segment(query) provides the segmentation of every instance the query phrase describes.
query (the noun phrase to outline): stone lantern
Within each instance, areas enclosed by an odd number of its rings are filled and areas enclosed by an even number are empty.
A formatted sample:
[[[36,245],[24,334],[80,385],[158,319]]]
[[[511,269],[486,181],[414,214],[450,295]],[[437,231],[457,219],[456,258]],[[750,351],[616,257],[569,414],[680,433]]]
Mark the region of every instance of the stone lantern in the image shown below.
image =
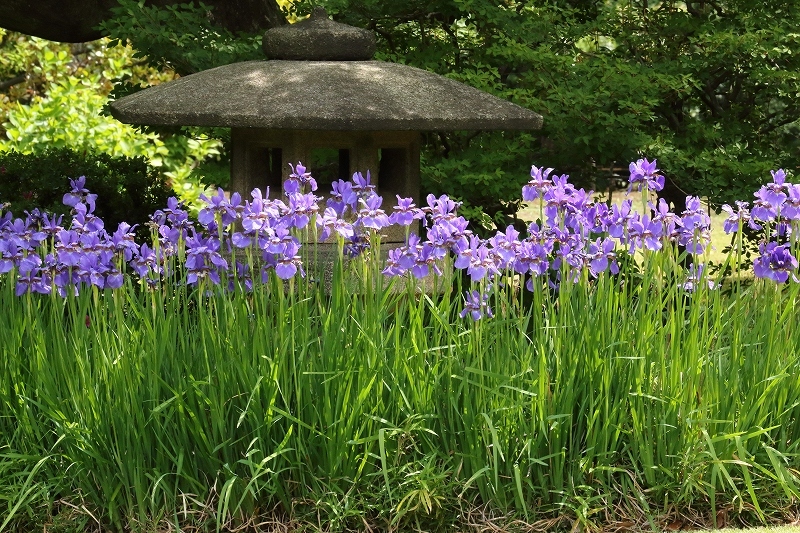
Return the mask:
[[[251,189],[269,187],[274,197],[291,171],[289,164],[302,161],[316,179],[322,192],[330,190],[331,181],[349,178],[354,171],[371,172],[372,181],[384,199],[384,207],[389,213],[397,195],[420,198],[420,151],[421,131],[484,130],[533,130],[541,128],[541,115],[440,75],[401,64],[372,60],[376,41],[372,32],[331,21],[322,8],[316,8],[310,18],[295,24],[267,30],[262,47],[269,60],[241,62],[200,72],[126,96],[111,104],[111,114],[121,122],[143,125],[232,127],[231,190],[247,195]],[[401,233],[390,232],[387,241],[403,240]]]

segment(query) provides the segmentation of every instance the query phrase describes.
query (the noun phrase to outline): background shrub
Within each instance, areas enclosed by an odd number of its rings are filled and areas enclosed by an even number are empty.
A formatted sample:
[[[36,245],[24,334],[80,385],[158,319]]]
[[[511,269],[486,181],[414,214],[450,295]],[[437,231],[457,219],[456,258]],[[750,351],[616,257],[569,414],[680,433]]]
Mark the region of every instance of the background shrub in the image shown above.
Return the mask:
[[[0,203],[9,204],[7,208],[18,215],[36,208],[59,214],[66,214],[70,208],[62,203],[63,195],[70,190],[69,180],[86,175],[86,185],[98,198],[95,214],[105,221],[107,230],[114,231],[119,223],[125,221],[132,225],[139,224],[137,235],[144,236],[149,234],[144,225],[154,211],[163,207],[172,191],[154,168],[148,165],[144,157],[113,157],[106,154],[60,148],[33,154],[23,154],[15,151],[0,153]]]

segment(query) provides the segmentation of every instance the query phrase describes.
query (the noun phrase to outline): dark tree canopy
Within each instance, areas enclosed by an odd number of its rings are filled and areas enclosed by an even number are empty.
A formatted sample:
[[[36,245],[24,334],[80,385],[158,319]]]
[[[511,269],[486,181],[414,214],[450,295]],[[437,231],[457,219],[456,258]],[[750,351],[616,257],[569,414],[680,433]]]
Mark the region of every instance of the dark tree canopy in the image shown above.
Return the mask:
[[[10,30],[55,41],[68,42],[85,42],[100,38],[104,34],[98,28],[99,24],[111,16],[111,9],[118,5],[117,0],[3,0],[0,4],[0,27]],[[259,32],[286,22],[275,0],[206,0],[213,23],[232,32]],[[182,0],[146,0],[145,5],[162,6],[178,4]]]

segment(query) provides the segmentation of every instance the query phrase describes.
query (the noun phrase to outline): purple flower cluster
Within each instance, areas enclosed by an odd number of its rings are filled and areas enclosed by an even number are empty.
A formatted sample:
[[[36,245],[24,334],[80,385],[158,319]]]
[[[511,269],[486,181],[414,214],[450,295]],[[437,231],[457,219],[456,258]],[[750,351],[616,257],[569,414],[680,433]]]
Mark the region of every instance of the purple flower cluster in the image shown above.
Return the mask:
[[[754,273],[756,277],[767,278],[779,283],[783,283],[790,279],[798,281],[797,273],[798,267],[797,252],[800,245],[800,184],[787,183],[784,170],[771,171],[772,182],[765,184],[755,193],[752,207],[746,202],[736,201],[736,209],[726,204],[722,208],[728,216],[724,224],[725,233],[734,233],[746,227],[758,231],[763,231],[763,237],[759,245],[759,255],[754,264]]]
[[[109,234],[104,228],[104,224],[94,213],[96,196],[86,190],[84,176],[71,181],[71,191],[64,196],[63,202],[72,208],[73,215],[70,230],[62,227],[62,217],[57,217],[35,210],[26,213],[26,217],[14,219],[12,213],[5,213],[0,219],[0,273],[16,272],[17,277],[16,294],[21,295],[27,292],[49,294],[54,291],[63,296],[71,292],[76,293],[82,285],[114,289],[121,287],[124,281],[123,265],[138,255],[138,248],[133,239],[132,227],[122,222],[113,233]]]
[[[539,202],[541,219],[529,225],[527,236],[522,237],[512,226],[488,239],[480,239],[467,228],[467,221],[456,214],[457,204],[447,197],[427,196],[427,207],[409,210],[409,217],[424,218],[427,229],[425,241],[412,233],[405,245],[390,251],[385,273],[388,277],[408,274],[422,279],[431,273],[440,274],[444,259],[451,257],[455,268],[465,270],[474,284],[490,283],[502,275],[521,275],[527,277],[527,287],[532,290],[534,277],[541,276],[577,281],[583,279],[585,273],[593,279],[608,271],[615,275],[619,272],[618,253],[633,254],[640,250],[657,251],[671,244],[679,244],[695,255],[703,254],[710,241],[710,218],[703,209],[698,198],[687,197],[686,208],[680,216],[672,213],[662,199],[657,205],[649,204],[649,212],[640,213],[633,210],[631,199],[614,206],[594,202],[590,193],[574,187],[566,175],[551,177],[552,170],[532,167],[531,179],[522,189],[523,200]],[[663,188],[663,177],[657,174],[656,162],[643,159],[631,164],[631,183],[638,183],[642,192]],[[475,319],[491,314],[484,297],[467,290],[465,301],[470,315]]]
[[[665,182],[664,178],[656,167],[656,160],[650,162],[646,159],[640,159],[635,162],[630,163],[629,168],[630,175],[628,193],[635,189],[640,192],[644,190],[659,191],[663,189]]]
[[[326,202],[326,206],[322,216],[316,219],[320,241],[326,241],[334,235],[342,239],[348,256],[355,257],[369,249],[372,235],[395,222],[382,208],[383,198],[377,194],[375,186],[371,184],[371,177],[369,171],[365,177],[357,171],[350,181],[338,180],[332,184],[332,191]]]
[[[254,278],[265,282],[272,274],[283,280],[305,275],[300,250],[303,243],[315,237],[322,241],[335,239],[352,258],[366,251],[383,229],[392,224],[408,228],[406,243],[390,251],[383,272],[388,277],[408,276],[417,279],[440,274],[449,266],[464,271],[474,285],[465,292],[462,316],[476,320],[491,315],[489,291],[518,275],[532,291],[535,278],[540,277],[550,286],[596,278],[606,273],[619,274],[619,254],[652,253],[679,245],[695,256],[703,255],[710,242],[710,220],[697,197],[687,197],[684,211],[674,214],[663,200],[644,203],[644,212],[634,210],[631,199],[611,206],[593,201],[591,193],[573,186],[566,175],[552,175],[553,169],[532,167],[530,180],[522,189],[523,199],[539,204],[539,217],[523,236],[511,226],[484,240],[469,230],[467,220],[457,214],[458,203],[447,196],[428,195],[422,208],[411,199],[399,197],[389,214],[368,175],[354,174],[351,181],[337,180],[321,209],[315,180],[301,163],[295,165],[280,198],[269,198],[269,191],[253,190],[248,201],[236,193],[229,196],[220,189],[205,201],[194,223],[182,204],[173,198],[152,216],[153,243],[139,245],[134,241],[133,228],[123,222],[112,234],[94,214],[96,197],[86,189],[85,177],[73,180],[63,202],[73,210],[70,224],[64,226],[62,219],[34,210],[21,219],[0,211],[0,273],[16,277],[16,293],[75,294],[85,287],[113,290],[124,285],[127,271],[147,287],[181,280],[190,285],[217,285],[230,290],[239,287],[252,291]],[[725,231],[732,232],[745,225],[767,233],[754,266],[756,276],[783,282],[797,279],[797,251],[800,232],[800,185],[786,184],[784,171],[775,171],[772,182],[756,192],[753,206],[737,201],[736,209],[726,206]],[[631,164],[630,185],[641,191],[645,200],[664,184],[655,162],[643,159]],[[681,287],[688,292],[709,284],[702,264],[696,259]],[[424,230],[424,237],[409,230],[418,221]]]
[[[282,280],[305,274],[300,254],[301,238],[309,239],[319,232],[323,241],[335,233],[345,240],[348,253],[356,255],[369,247],[371,236],[391,223],[408,224],[408,212],[414,204],[401,203],[396,214],[388,215],[381,209],[382,199],[376,192],[369,175],[354,174],[352,181],[338,181],[323,213],[319,213],[320,198],[314,194],[318,184],[299,162],[285,183],[283,199],[269,199],[269,191],[253,190],[249,201],[243,201],[238,192],[229,196],[220,188],[211,197],[201,196],[204,205],[194,223],[178,199],[171,198],[166,207],[152,215],[153,243],[139,245],[134,241],[133,228],[123,222],[113,234],[107,232],[102,221],[94,215],[96,196],[87,190],[84,176],[71,181],[71,191],[64,196],[64,204],[72,208],[72,219],[66,230],[61,220],[37,211],[26,213],[25,219],[14,219],[11,213],[0,213],[0,274],[16,274],[16,291],[18,295],[30,292],[48,294],[55,290],[61,295],[78,292],[84,286],[115,289],[123,285],[125,270],[133,273],[150,287],[185,273],[184,282],[190,285],[208,283],[232,289],[239,284],[249,291],[253,288],[253,274],[265,282],[272,271]]]

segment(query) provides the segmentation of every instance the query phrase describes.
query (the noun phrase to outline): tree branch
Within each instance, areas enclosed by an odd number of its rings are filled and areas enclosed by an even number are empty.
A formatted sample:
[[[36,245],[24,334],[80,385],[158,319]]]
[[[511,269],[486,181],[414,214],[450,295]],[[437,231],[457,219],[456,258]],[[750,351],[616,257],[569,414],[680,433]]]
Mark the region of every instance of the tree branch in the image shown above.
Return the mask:
[[[766,135],[771,133],[780,128],[798,121],[798,117],[796,114],[788,113],[780,113],[789,115],[786,119],[770,123],[762,128],[758,130],[761,135]],[[767,118],[768,121],[773,119],[779,115],[777,114],[773,114]]]
[[[455,68],[460,70],[461,62],[461,51],[456,33],[452,29],[449,24],[441,21],[441,27],[444,32],[450,37],[451,43],[455,51]]]
[[[394,52],[396,51],[396,48],[393,36],[392,34],[380,28],[375,21],[371,21],[369,25],[369,29],[370,29],[378,34],[386,40],[388,44],[390,49]]]
[[[8,89],[13,86],[23,82],[27,79],[27,74],[21,74],[0,83],[0,91],[4,91]]]

